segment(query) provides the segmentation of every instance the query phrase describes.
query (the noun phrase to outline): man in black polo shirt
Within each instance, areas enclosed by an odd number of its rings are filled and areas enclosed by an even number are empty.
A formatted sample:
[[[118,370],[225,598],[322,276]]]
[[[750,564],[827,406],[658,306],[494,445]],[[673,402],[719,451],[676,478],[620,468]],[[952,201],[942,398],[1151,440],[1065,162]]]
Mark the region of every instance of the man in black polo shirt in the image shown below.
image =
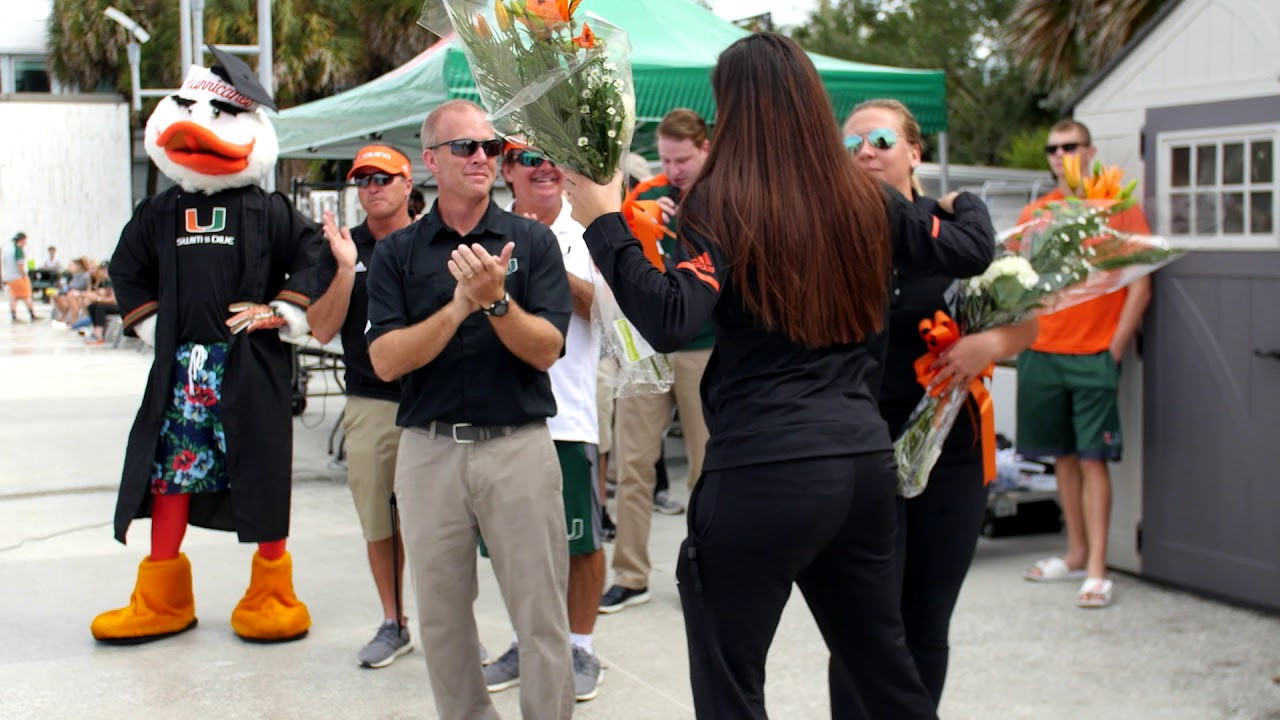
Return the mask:
[[[408,226],[411,220],[406,208],[412,185],[411,169],[407,156],[386,145],[369,145],[360,150],[347,177],[357,185],[360,204],[367,214],[366,221],[351,230],[339,228],[331,212],[324,213],[324,232],[329,246],[318,253],[312,299],[307,314],[312,333],[321,343],[327,343],[341,332],[347,400],[343,416],[347,452],[348,479],[366,543],[370,566],[385,618],[371,642],[357,655],[361,666],[383,668],[413,648],[402,610],[401,578],[403,570],[403,543],[393,524],[391,507],[399,434],[396,422],[400,392],[400,383],[379,380],[370,362],[364,333],[367,323],[367,278],[376,243],[387,235]]]
[[[559,463],[545,419],[557,412],[547,369],[560,357],[573,307],[557,238],[544,225],[500,210],[489,198],[502,145],[479,107],[464,100],[439,105],[424,121],[421,133],[426,165],[437,178],[439,200],[419,222],[378,242],[369,275],[369,352],[374,369],[382,380],[403,379],[397,423],[402,428],[395,485],[418,603],[419,627],[437,711],[443,720],[497,719],[479,664],[480,648],[472,607],[477,592],[476,543],[482,532],[520,644],[521,708],[525,720],[570,717],[574,700],[566,601],[568,552]]]

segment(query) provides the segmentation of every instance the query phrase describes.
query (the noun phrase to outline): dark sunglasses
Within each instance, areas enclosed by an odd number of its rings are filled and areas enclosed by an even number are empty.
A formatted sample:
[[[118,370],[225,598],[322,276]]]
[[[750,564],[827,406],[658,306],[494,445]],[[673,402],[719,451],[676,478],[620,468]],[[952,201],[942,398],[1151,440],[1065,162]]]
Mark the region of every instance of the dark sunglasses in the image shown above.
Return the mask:
[[[439,143],[428,148],[432,150],[447,145],[454,156],[463,157],[472,157],[478,148],[482,148],[486,157],[496,157],[501,154],[505,145],[505,140],[495,138],[487,140],[480,140],[460,139]]]
[[[401,175],[393,175],[379,172],[371,174],[354,177],[352,181],[355,186],[359,188],[366,188],[371,184],[382,187],[389,185]]]
[[[538,153],[530,151],[513,151],[507,155],[508,160],[529,168],[536,168],[540,167],[545,163],[550,163],[553,167],[555,164],[546,157]]]
[[[1056,154],[1060,150],[1064,153],[1074,153],[1085,144],[1083,143],[1073,142],[1058,144],[1045,144],[1045,154],[1051,156]]]
[[[870,146],[880,150],[886,150],[895,146],[898,138],[894,130],[887,128],[879,128],[871,131],[865,135],[850,134],[844,138],[844,145],[849,152],[856,153],[861,149],[865,140]]]

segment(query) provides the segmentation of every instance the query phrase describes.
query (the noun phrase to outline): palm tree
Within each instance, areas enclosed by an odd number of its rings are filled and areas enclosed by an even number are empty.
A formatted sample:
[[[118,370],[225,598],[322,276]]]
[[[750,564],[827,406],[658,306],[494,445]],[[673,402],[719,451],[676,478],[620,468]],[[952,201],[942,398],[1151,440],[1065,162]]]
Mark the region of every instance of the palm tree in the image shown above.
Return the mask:
[[[54,0],[48,24],[51,71],[60,83],[77,86],[88,93],[104,87],[120,89],[121,65],[127,65],[124,50],[127,39],[127,31],[103,14],[103,10],[112,5],[129,15],[136,11],[132,0]]]
[[[1043,78],[1050,86],[1059,88],[1076,83],[1086,74],[1098,71],[1157,13],[1168,0],[1019,0],[1009,16],[1005,30],[1005,38],[1016,59],[1026,64],[1034,77]]]
[[[328,94],[334,87],[348,83],[358,76],[362,52],[361,41],[350,14],[350,3],[340,0],[274,0],[272,9],[274,62],[273,67],[277,102],[284,107]],[[222,44],[251,44],[257,41],[256,0],[211,0],[205,8],[205,41]]]
[[[365,54],[360,80],[368,80],[383,74],[401,65],[421,52],[439,39],[416,22],[422,11],[422,0],[386,0],[378,3],[367,2],[353,3],[351,11],[363,41]]]

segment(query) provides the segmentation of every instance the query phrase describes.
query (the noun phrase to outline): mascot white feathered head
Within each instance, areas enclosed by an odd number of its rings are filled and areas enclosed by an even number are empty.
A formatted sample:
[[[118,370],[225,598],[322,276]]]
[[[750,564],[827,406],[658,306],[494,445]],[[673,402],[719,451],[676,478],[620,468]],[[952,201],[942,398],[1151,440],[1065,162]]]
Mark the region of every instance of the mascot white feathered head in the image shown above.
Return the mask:
[[[210,46],[218,64],[210,68],[192,65],[178,92],[161,100],[147,121],[144,138],[145,149],[160,171],[188,192],[215,193],[225,189],[245,186],[261,181],[276,163],[279,148],[276,134],[262,106],[277,109],[270,95],[242,60]]]

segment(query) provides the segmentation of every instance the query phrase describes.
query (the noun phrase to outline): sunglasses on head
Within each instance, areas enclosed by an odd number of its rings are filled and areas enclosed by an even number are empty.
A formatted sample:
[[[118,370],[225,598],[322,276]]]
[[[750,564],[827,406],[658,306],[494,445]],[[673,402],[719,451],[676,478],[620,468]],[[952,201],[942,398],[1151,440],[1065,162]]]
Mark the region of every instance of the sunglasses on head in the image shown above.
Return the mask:
[[[472,157],[478,148],[482,149],[487,157],[498,157],[502,152],[506,142],[501,139],[482,140],[458,139],[432,145],[428,149],[435,149],[447,145],[454,156],[463,157]]]
[[[555,164],[546,157],[538,153],[530,151],[513,151],[506,157],[512,162],[517,163],[524,167],[533,168],[541,167],[545,163],[550,163],[553,167]]]
[[[393,175],[379,172],[371,174],[354,177],[352,181],[357,188],[366,188],[371,184],[381,187],[391,184],[400,175]]]
[[[849,152],[857,153],[863,147],[864,141],[874,148],[881,150],[886,150],[895,146],[898,139],[895,131],[889,128],[879,128],[871,131],[865,135],[854,134],[844,137],[844,145]]]
[[[1064,153],[1074,153],[1085,144],[1078,142],[1068,142],[1060,144],[1046,144],[1045,149],[1046,155],[1055,155],[1060,150]]]

